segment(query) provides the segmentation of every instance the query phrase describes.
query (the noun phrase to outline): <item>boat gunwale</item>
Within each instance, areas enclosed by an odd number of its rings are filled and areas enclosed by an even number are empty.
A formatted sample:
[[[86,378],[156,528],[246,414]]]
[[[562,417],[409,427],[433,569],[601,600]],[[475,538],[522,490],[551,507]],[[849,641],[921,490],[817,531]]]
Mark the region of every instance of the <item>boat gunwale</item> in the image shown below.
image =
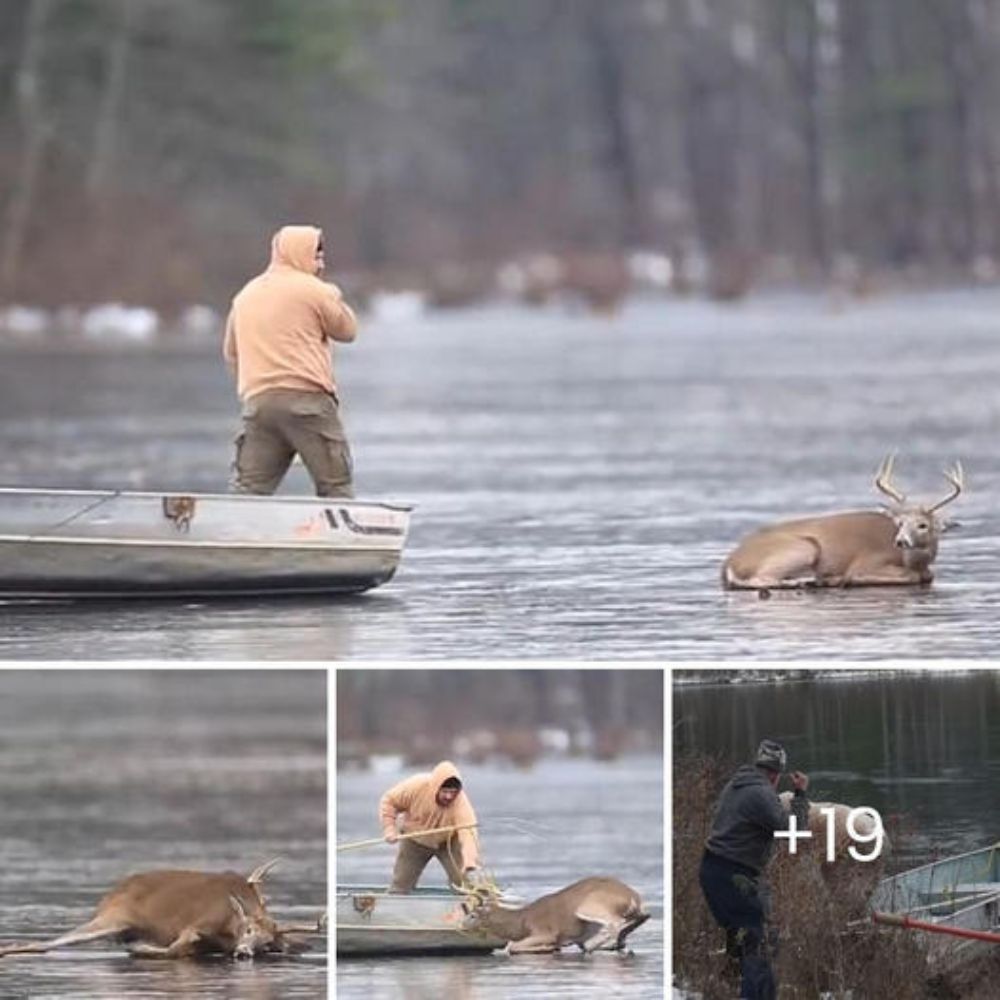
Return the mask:
[[[941,919],[935,919],[933,914],[928,913],[928,922],[949,926],[949,922],[968,913],[981,909],[1000,898],[1000,883],[998,883],[998,889],[996,894],[981,898],[959,909],[955,909],[950,913],[941,915]],[[900,916],[906,916],[938,906],[948,905],[948,900],[900,911],[871,909],[873,913]]]
[[[337,553],[344,555],[402,553],[405,543],[405,536],[392,536],[399,538],[399,544],[381,547],[347,545],[328,541],[228,541],[194,540],[184,538],[156,539],[72,536],[64,536],[40,534],[26,535],[10,535],[0,534],[0,544],[28,544],[35,545],[52,543],[82,545],[166,547],[171,548],[211,548],[265,550],[270,549],[281,551],[295,550]]]
[[[879,882],[874,891],[873,897],[881,891],[890,896],[888,902],[892,902],[896,887],[905,888],[905,883],[901,881],[939,867],[962,862],[983,854],[994,854],[1000,851],[1000,842],[947,858],[942,858],[887,877]],[[955,909],[949,914],[943,915],[943,919],[935,922],[945,924],[949,921],[977,909],[981,909],[990,902],[995,901],[1000,894],[1000,878],[996,881],[997,891],[991,895],[984,893],[978,896],[972,896],[968,905],[962,906],[960,902],[944,898],[945,889],[940,890],[942,898],[937,902],[906,909],[880,910],[870,906],[872,912],[906,915],[935,906],[951,905]]]
[[[204,598],[242,600],[249,598],[293,598],[358,596],[373,590],[392,579],[391,575],[384,581],[347,586],[325,585],[299,585],[265,588],[238,587],[209,589],[200,587],[172,589],[88,590],[0,590],[0,607],[22,604],[89,603],[104,601],[155,602],[180,601]]]
[[[376,507],[409,514],[415,509],[416,504],[391,501],[364,500],[355,498],[290,495],[268,495],[241,493],[207,493],[193,492],[176,489],[152,491],[53,489],[37,487],[0,487],[0,500],[5,496],[42,496],[98,498],[96,497],[146,499],[161,500],[165,497],[182,496],[194,499],[213,499],[257,503],[289,503],[297,505],[345,505],[355,507]]]
[[[336,888],[336,897],[346,897],[355,895],[378,896],[391,896],[395,898],[407,898],[415,900],[455,899],[463,899],[470,894],[459,893],[445,887],[418,887],[408,892],[391,891],[391,887],[378,887],[361,885],[359,886],[345,886]]]
[[[451,927],[447,926],[427,926],[403,924],[379,924],[337,923],[335,926],[338,931],[389,931],[409,934],[415,932],[423,932],[429,934],[454,934],[475,941],[474,931],[464,929],[458,926]]]
[[[879,886],[914,875],[927,869],[962,861],[965,859],[989,852],[1000,852],[1000,842],[950,857],[927,862],[915,868],[909,869],[886,877],[879,882]]]
[[[432,901],[452,899],[457,901],[469,898],[474,894],[457,892],[447,887],[441,886],[418,887],[408,892],[393,892],[390,887],[359,885],[336,886],[335,895],[337,899],[345,899],[354,895],[375,896],[379,897],[386,896],[395,899],[408,899],[416,901]],[[502,901],[524,905],[525,900],[519,895],[502,892],[498,898]]]

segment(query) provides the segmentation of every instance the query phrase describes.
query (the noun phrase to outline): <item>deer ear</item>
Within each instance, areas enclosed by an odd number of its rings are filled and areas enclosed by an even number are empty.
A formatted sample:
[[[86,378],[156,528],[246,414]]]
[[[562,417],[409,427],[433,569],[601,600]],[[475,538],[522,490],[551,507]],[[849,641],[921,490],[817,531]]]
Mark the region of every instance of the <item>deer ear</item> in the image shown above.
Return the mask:
[[[938,518],[938,530],[939,534],[943,534],[949,531],[961,528],[962,524],[960,521],[948,518]]]

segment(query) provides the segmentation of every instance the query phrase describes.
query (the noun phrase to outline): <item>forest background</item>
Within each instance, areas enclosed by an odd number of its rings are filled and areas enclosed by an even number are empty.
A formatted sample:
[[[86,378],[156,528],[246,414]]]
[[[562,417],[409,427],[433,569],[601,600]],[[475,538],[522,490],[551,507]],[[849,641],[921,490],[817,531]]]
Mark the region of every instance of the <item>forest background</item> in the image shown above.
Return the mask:
[[[715,297],[735,297],[757,283],[862,284],[876,273],[900,275],[915,282],[995,280],[1000,252],[1000,8],[998,0],[186,0],[6,0],[0,7],[0,302],[53,306],[118,300],[169,311],[197,301],[222,307],[235,286],[264,263],[270,230],[284,221],[314,221],[326,228],[333,273],[388,287],[421,284],[447,303],[483,293],[502,264],[527,254],[613,260],[638,250],[663,256],[674,289],[701,288]]]

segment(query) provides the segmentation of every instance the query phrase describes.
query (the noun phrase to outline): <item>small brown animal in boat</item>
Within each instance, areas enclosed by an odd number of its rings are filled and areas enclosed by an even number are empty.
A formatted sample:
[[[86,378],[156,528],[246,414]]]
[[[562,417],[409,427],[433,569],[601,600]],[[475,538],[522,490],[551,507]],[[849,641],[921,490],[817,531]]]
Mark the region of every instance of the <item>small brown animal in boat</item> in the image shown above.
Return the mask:
[[[791,520],[766,527],[747,536],[727,558],[722,569],[722,585],[728,589],[755,589],[765,593],[770,589],[809,586],[826,587],[929,584],[934,578],[930,567],[937,555],[939,536],[949,527],[936,513],[959,496],[965,485],[960,463],[944,474],[952,489],[943,499],[931,505],[911,504],[892,482],[893,456],[885,458],[876,476],[875,486],[893,501],[884,511],[855,511]]]
[[[196,511],[197,503],[195,498],[191,496],[165,496],[162,500],[164,516],[173,522],[179,532],[188,532]]]
[[[588,877],[520,908],[505,906],[490,898],[479,904],[466,919],[465,928],[486,931],[508,942],[507,953],[552,952],[574,944],[587,954],[599,949],[623,950],[626,937],[649,918],[638,893],[617,879],[605,877]]]
[[[11,945],[0,949],[0,957],[21,954],[39,954],[58,948],[109,938],[128,945],[133,955],[145,957],[183,958],[214,954],[245,958],[267,952],[287,952],[301,949],[301,943],[286,939],[286,935],[322,933],[322,920],[315,924],[279,924],[268,914],[259,884],[279,859],[272,859],[247,876],[232,872],[213,873],[181,870],[153,871],[131,875],[113,888],[99,903],[93,919],[53,940]]]

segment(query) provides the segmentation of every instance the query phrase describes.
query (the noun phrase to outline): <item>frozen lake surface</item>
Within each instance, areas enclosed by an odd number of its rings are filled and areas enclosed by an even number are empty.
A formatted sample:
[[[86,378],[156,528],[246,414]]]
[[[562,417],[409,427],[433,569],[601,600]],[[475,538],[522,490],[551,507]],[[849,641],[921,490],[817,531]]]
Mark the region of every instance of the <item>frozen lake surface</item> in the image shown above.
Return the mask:
[[[379,592],[353,599],[37,607],[5,606],[0,627],[0,656],[15,658],[399,659],[472,657],[589,658],[902,658],[994,656],[1000,635],[1000,542],[991,517],[1000,488],[1000,393],[1000,293],[983,291],[925,294],[875,300],[837,311],[822,297],[768,297],[729,307],[700,303],[636,302],[614,319],[497,307],[432,315],[391,326],[365,326],[359,342],[340,351],[339,374],[361,496],[417,503],[411,542],[396,580]],[[5,346],[0,353],[0,482],[6,485],[224,491],[237,419],[233,391],[213,345],[148,348]],[[919,497],[944,494],[943,466],[960,457],[966,465],[969,493],[951,508],[962,526],[943,539],[933,589],[776,594],[771,601],[719,590],[719,563],[743,533],[764,522],[800,514],[878,505],[871,479],[883,454],[899,449],[898,482]],[[283,489],[308,493],[304,472],[296,468]]]

